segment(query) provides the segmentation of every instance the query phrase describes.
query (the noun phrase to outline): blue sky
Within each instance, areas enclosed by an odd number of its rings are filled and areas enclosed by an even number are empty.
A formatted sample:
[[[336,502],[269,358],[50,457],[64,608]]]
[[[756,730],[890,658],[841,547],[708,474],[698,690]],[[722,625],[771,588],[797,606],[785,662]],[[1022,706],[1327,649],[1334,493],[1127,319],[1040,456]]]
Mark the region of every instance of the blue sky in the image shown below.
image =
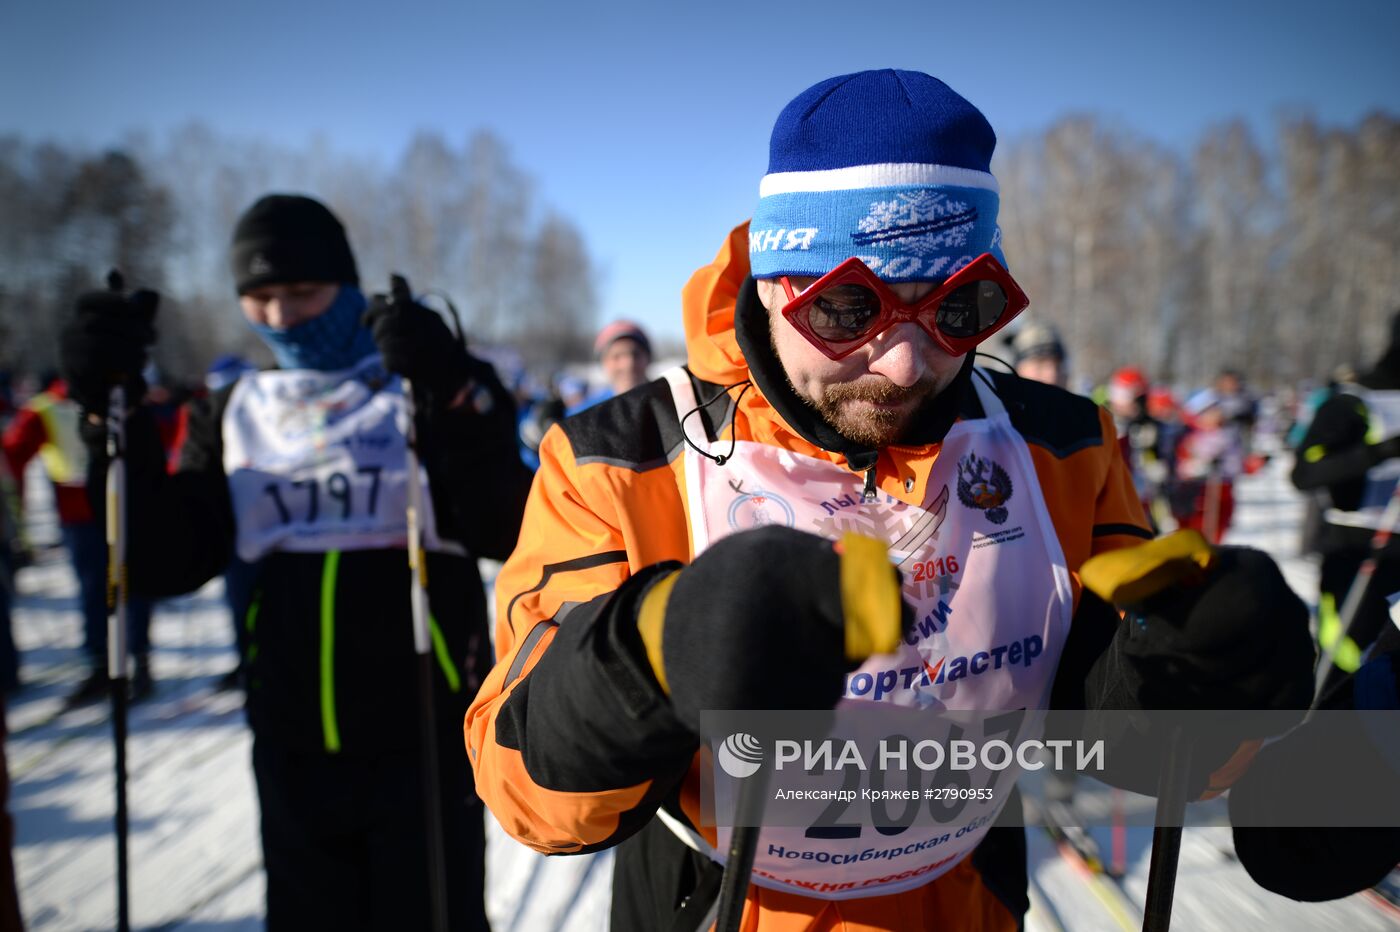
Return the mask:
[[[893,0],[873,4],[541,2],[511,4],[260,0],[3,0],[0,4],[0,131],[96,146],[111,143],[133,128],[160,132],[195,118],[222,132],[302,143],[319,132],[341,151],[393,160],[416,129],[433,127],[458,144],[479,126],[494,129],[537,183],[542,200],[580,225],[602,270],[602,317],[633,316],[663,335],[679,336],[679,289],[694,268],[711,258],[728,229],[752,211],[774,116],[802,88],[837,73],[887,66],[924,70],[943,79],[983,109],[1004,141],[1041,129],[1067,113],[1093,112],[1169,144],[1185,147],[1205,126],[1239,115],[1265,131],[1279,112],[1304,109],[1331,123],[1352,123],[1373,109],[1400,112],[1400,2],[1381,0],[1135,3],[1064,0],[986,4]]]

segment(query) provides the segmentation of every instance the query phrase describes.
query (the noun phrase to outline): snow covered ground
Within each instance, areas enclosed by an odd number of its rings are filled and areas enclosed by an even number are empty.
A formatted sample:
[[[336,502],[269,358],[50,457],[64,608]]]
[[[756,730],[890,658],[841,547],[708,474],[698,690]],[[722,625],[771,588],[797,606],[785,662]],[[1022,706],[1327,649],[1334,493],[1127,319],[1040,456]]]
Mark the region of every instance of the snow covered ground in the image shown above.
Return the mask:
[[[160,687],[154,699],[133,708],[129,749],[133,922],[139,929],[229,932],[261,928],[263,886],[249,740],[237,694],[217,693],[213,684],[233,663],[231,631],[218,582],[195,594],[162,604],[155,615],[153,668]],[[81,629],[72,574],[55,556],[20,573],[21,598],[15,612],[15,636],[23,655],[24,688],[9,700],[7,749],[16,832],[15,855],[22,904],[28,926],[39,931],[111,928],[114,922],[112,744],[104,707],[59,714],[60,696],[80,678]],[[1400,928],[1400,922],[1359,897],[1324,905],[1300,905],[1257,889],[1231,856],[1229,830],[1187,830],[1176,897],[1175,928],[1186,930],[1341,930],[1359,932]],[[488,911],[498,932],[604,929],[611,868],[610,857],[542,859],[510,840],[493,825],[489,836]],[[1138,928],[1146,878],[1149,832],[1131,829],[1127,849],[1127,898],[1083,879],[1039,831],[1030,832],[1034,904],[1030,929],[1087,931]],[[1295,555],[1301,504],[1286,483],[1286,464],[1278,462],[1239,487],[1240,506],[1231,540],[1267,548],[1281,559],[1290,582],[1310,603],[1316,590],[1316,567]],[[41,523],[33,529],[40,539],[52,539],[52,528]]]

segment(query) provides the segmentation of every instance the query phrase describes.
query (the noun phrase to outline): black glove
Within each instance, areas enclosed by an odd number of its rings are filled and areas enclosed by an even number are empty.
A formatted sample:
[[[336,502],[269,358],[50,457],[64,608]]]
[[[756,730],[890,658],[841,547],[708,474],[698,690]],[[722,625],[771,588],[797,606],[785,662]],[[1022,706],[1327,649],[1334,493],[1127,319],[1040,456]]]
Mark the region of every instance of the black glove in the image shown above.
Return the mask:
[[[1264,552],[1248,548],[1219,547],[1217,561],[1201,584],[1172,586],[1131,608],[1115,640],[1123,659],[1136,676],[1135,691],[1140,707],[1148,709],[1305,710],[1312,699],[1314,652],[1307,608],[1287,584],[1274,561]]]
[[[1323,697],[1321,714],[1261,751],[1242,778],[1230,789],[1229,806],[1236,853],[1252,879],[1267,890],[1301,901],[1331,900],[1359,892],[1380,882],[1400,860],[1400,763],[1396,757],[1397,736],[1378,715],[1367,721],[1359,715],[1327,714],[1333,710],[1400,709],[1400,633],[1388,625],[1372,649],[1373,656],[1358,672],[1347,677]],[[1308,812],[1312,826],[1297,826],[1299,810]],[[1363,812],[1369,825],[1358,827],[1356,813]],[[1326,827],[1332,812],[1338,816]]]
[[[900,596],[898,571],[885,558],[883,546],[859,556],[876,562],[866,566],[868,585],[862,586],[862,618],[848,618],[843,607],[843,561],[857,558],[848,541],[843,555],[830,540],[781,526],[773,525],[728,536],[702,553],[692,564],[655,583],[642,599],[638,613],[643,645],[655,676],[669,695],[678,720],[698,734],[701,710],[766,709],[831,709],[842,695],[844,677],[870,653],[893,651],[911,614]]]
[[[1138,717],[1122,714],[1122,710],[1270,710],[1281,714],[1265,717],[1221,714],[1206,734],[1192,734],[1188,792],[1194,797],[1205,789],[1209,776],[1231,759],[1244,741],[1284,732],[1302,719],[1312,697],[1314,653],[1306,608],[1289,587],[1269,555],[1247,548],[1218,548],[1209,572],[1192,582],[1177,583],[1128,605],[1123,619],[1104,652],[1088,674],[1087,689],[1098,698],[1088,718],[1090,737],[1104,739],[1113,749],[1114,784],[1149,794],[1155,793],[1172,724],[1170,717]]]
[[[60,337],[60,365],[71,395],[86,412],[106,413],[111,387],[120,384],[125,387],[127,405],[134,405],[144,394],[145,384],[140,374],[146,363],[148,347],[155,341],[154,319],[159,300],[156,292],[147,289],[124,294],[120,275],[114,272],[109,277],[109,290],[88,292],[78,298],[75,317],[63,328]]]
[[[549,398],[537,402],[519,425],[518,431],[520,442],[531,451],[538,451],[544,436],[552,426],[562,420],[565,415],[565,406],[561,398]]]
[[[364,316],[364,323],[370,327],[386,369],[410,379],[415,390],[426,392],[431,401],[439,405],[448,405],[471,380],[471,369],[466,349],[437,313],[413,301],[407,282],[397,274],[392,280],[392,294],[375,294]]]

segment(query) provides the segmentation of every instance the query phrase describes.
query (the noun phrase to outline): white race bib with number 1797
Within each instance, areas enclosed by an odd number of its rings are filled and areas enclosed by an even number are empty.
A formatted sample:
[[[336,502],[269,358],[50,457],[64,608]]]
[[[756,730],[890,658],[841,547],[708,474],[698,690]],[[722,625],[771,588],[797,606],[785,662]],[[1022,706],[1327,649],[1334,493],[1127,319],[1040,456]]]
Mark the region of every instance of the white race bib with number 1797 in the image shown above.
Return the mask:
[[[274,550],[316,552],[406,547],[407,538],[406,404],[400,378],[387,372],[376,354],[347,370],[324,372],[309,370],[273,370],[245,375],[233,390],[223,418],[224,463],[237,525],[237,553],[242,560],[253,561]],[[419,467],[424,493],[424,544],[430,549],[461,553],[461,549],[437,539],[426,473]]]

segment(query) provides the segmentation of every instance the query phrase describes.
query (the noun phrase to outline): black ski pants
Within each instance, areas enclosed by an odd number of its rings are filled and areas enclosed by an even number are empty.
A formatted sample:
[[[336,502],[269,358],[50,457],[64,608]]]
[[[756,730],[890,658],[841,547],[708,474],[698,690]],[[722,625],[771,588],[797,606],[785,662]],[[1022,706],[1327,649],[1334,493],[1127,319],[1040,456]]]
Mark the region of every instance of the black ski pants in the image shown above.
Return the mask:
[[[291,752],[274,742],[254,736],[253,764],[261,805],[262,840],[267,881],[267,927],[270,932],[313,929],[360,930],[430,930],[431,914],[419,754],[415,751],[363,755]],[[484,810],[475,794],[461,736],[439,740],[444,843],[450,928],[464,932],[488,929],[484,908]]]

